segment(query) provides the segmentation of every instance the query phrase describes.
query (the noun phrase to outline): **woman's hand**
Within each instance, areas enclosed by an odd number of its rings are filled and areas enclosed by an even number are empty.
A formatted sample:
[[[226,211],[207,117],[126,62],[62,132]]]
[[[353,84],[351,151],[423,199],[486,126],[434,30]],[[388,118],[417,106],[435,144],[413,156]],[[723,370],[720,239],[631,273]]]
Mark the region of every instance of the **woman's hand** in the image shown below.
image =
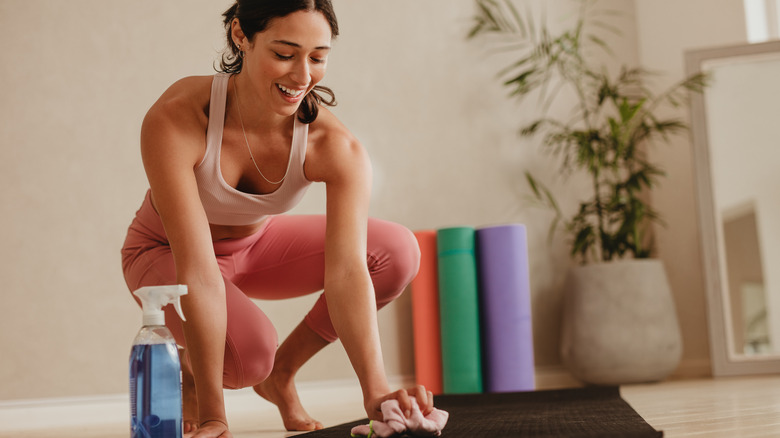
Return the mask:
[[[421,385],[406,389],[401,389],[394,392],[370,399],[365,401],[365,408],[370,420],[383,420],[383,416],[381,410],[381,405],[384,401],[391,400],[397,400],[401,410],[407,418],[411,415],[412,406],[410,399],[415,398],[421,411],[424,416],[430,414],[433,409],[433,393]]]
[[[233,435],[229,431],[227,425],[219,421],[208,421],[203,424],[193,432],[184,434],[184,438],[233,438]]]

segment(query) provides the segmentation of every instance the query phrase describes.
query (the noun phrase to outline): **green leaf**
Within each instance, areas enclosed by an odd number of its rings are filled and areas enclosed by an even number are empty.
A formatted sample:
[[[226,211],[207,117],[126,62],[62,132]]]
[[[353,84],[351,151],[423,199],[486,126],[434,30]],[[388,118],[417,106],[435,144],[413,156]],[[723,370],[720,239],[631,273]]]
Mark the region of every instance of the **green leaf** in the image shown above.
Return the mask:
[[[537,132],[540,128],[545,122],[544,120],[538,120],[521,129],[520,134],[522,136],[531,136],[537,133]]]
[[[599,37],[595,35],[588,35],[588,40],[599,46],[609,54],[614,56],[614,53],[606,42],[606,41]]]
[[[525,174],[526,179],[534,194],[537,199],[541,200],[543,199],[541,195],[540,189],[536,181],[530,173],[530,172],[526,171]]]
[[[538,69],[532,68],[531,69],[525,70],[518,75],[504,82],[504,85],[508,86],[511,85],[518,85],[524,84],[528,82],[528,78],[537,73]]]
[[[511,0],[506,0],[505,3],[507,7],[512,15],[514,20],[518,27],[519,32],[524,36],[527,36],[529,32],[523,20]]]

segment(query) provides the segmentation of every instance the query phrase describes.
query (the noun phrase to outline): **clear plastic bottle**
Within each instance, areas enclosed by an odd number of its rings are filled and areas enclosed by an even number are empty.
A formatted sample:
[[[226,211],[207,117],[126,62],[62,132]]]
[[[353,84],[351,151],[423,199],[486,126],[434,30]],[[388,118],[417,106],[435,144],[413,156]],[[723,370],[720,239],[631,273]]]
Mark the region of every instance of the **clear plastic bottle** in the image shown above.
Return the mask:
[[[133,293],[140,297],[144,308],[144,324],[134,340],[129,363],[131,416],[131,438],[179,438],[183,436],[182,417],[181,368],[176,343],[171,333],[164,324],[164,315],[161,309],[165,304],[172,303],[183,318],[179,304],[179,296],[187,293],[185,285],[142,288]]]

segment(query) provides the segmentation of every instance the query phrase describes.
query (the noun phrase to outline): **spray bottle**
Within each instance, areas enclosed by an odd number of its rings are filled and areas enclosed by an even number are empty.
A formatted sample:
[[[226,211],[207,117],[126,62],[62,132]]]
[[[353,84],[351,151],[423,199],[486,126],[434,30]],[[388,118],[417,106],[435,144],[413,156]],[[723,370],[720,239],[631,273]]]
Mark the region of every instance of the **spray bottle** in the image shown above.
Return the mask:
[[[181,377],[181,368],[176,343],[171,333],[165,325],[163,307],[168,304],[172,304],[182,320],[185,320],[180,304],[180,296],[187,294],[187,285],[141,287],[133,293],[141,300],[143,309],[143,324],[134,341],[130,356],[129,372],[130,376],[131,438],[179,438],[183,437]]]

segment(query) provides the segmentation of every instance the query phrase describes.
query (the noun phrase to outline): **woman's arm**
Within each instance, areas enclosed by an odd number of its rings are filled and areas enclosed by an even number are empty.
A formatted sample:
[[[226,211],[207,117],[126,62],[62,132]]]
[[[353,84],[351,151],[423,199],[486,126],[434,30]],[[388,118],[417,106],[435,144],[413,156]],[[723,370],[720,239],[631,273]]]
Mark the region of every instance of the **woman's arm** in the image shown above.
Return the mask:
[[[226,424],[222,386],[224,349],[226,326],[226,311],[224,283],[214,254],[208,222],[199,197],[193,169],[200,160],[205,149],[205,135],[206,117],[202,110],[182,93],[182,84],[172,86],[150,110],[142,123],[141,144],[143,162],[150,185],[154,204],[162,220],[172,251],[176,267],[177,281],[188,286],[188,295],[182,297],[182,307],[187,320],[182,324],[197,391],[200,424],[212,420]]]
[[[326,211],[327,218],[325,248],[325,294],[332,323],[346,351],[360,382],[368,415],[373,419],[382,419],[379,404],[389,398],[398,399],[404,411],[410,409],[409,395],[415,396],[425,414],[432,409],[432,396],[422,387],[391,392],[385,373],[379,337],[375,296],[366,260],[368,210],[370,198],[372,173],[368,154],[359,142],[327,112],[320,117],[331,119],[332,129],[327,129],[327,134],[315,134],[316,141],[312,153],[307,156],[306,173],[308,178],[326,183],[327,206]]]

